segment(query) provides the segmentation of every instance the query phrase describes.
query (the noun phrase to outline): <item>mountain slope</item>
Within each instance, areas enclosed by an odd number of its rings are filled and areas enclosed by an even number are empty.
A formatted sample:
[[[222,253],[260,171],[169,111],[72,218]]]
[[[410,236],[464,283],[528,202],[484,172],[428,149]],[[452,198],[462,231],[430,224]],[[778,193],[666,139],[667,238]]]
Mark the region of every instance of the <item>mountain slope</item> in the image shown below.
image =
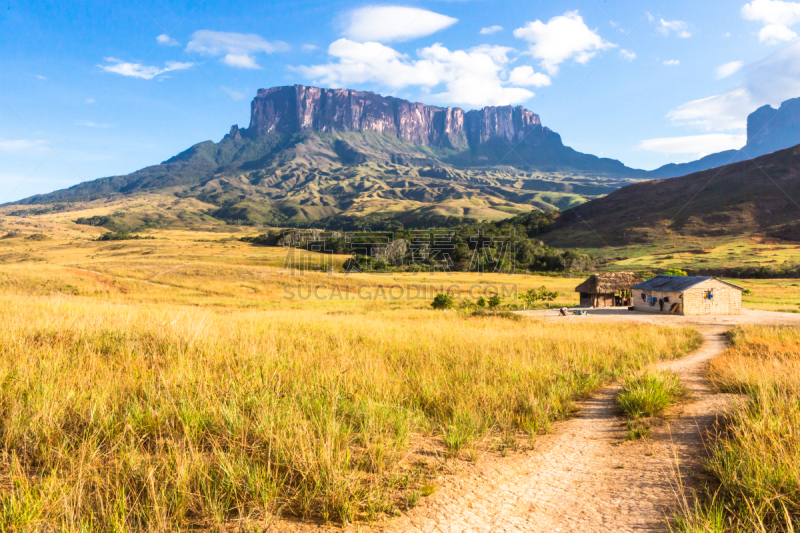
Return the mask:
[[[779,110],[767,105],[760,108],[748,116],[747,123],[747,144],[741,150],[730,150],[709,155],[696,161],[682,164],[669,164],[661,167],[649,173],[651,177],[666,178],[681,176],[705,170],[751,159],[800,144],[800,97],[782,102]]]
[[[591,201],[563,214],[557,228],[543,238],[547,243],[558,246],[601,247],[606,244],[617,246],[678,238],[682,235],[700,237],[758,235],[800,242],[800,145],[755,159],[676,178],[640,182],[623,188],[605,197]]]
[[[502,218],[534,208],[564,208],[610,192],[645,176],[645,172],[627,168],[620,162],[580,153],[563,145],[560,135],[543,126],[538,116],[522,107],[489,107],[475,111],[430,106],[364,92],[296,86],[260,90],[251,105],[251,119],[248,128],[234,127],[219,143],[205,141],[164,162],[124,176],[104,178],[47,194],[35,196],[17,203],[30,204],[82,201],[122,194],[159,193],[198,199],[217,208],[212,214],[228,221],[274,224],[306,222],[338,215],[358,216],[382,212],[419,212],[487,220]]]

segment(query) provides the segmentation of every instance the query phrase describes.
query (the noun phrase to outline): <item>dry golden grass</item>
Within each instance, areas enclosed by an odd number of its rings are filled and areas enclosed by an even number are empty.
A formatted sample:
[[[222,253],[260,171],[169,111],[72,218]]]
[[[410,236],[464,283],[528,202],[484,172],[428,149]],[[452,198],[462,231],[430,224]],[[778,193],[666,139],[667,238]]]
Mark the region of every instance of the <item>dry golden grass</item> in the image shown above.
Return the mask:
[[[546,431],[553,421],[569,414],[573,402],[618,376],[656,360],[680,356],[696,346],[699,336],[690,330],[607,324],[562,324],[430,310],[430,300],[436,289],[474,297],[487,287],[516,284],[518,293],[544,285],[563,294],[554,304],[575,304],[574,279],[528,276],[457,274],[346,275],[307,271],[300,276],[284,269],[285,250],[252,246],[215,234],[158,230],[148,240],[104,242],[55,234],[43,242],[19,237],[0,240],[0,458],[0,531],[166,531],[223,528],[238,520],[258,520],[279,514],[340,522],[369,520],[404,509],[424,492],[440,461],[471,457],[505,439]],[[285,300],[287,287],[320,286],[319,298]],[[433,452],[438,461],[416,464],[419,450]],[[428,298],[412,298],[420,287],[428,287]],[[330,299],[337,287],[351,298]],[[508,296],[506,304],[522,303]]]
[[[710,444],[709,470],[719,480],[719,488],[710,497],[707,506],[695,509],[679,522],[679,530],[689,532],[737,533],[754,532],[787,533],[797,531],[800,524],[800,328],[751,326],[738,328],[731,332],[732,348],[711,362],[711,378],[723,391],[744,394],[746,398],[734,411]]]
[[[415,434],[439,445],[442,454],[453,454],[490,435],[522,431],[534,435],[570,412],[572,402],[629,369],[685,353],[699,342],[693,331],[626,326],[598,325],[569,326],[419,310],[329,313],[318,310],[236,312],[180,306],[96,302],[86,297],[27,297],[0,299],[0,433],[2,485],[8,487],[0,501],[0,522],[9,530],[49,527],[69,531],[170,530],[215,527],[234,519],[257,519],[279,512],[346,522],[392,512],[417,482],[401,464]]]

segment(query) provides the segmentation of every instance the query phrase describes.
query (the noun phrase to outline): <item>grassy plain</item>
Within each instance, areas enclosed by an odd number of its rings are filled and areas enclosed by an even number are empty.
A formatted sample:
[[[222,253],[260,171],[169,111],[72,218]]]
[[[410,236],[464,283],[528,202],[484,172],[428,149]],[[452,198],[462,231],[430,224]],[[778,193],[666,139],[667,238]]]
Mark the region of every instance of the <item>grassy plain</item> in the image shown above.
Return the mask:
[[[730,334],[733,347],[712,361],[710,370],[712,379],[722,391],[743,394],[744,400],[729,417],[709,446],[708,470],[718,479],[718,487],[712,487],[706,504],[689,511],[688,517],[678,523],[679,530],[684,532],[737,533],[752,532],[787,533],[797,531],[800,526],[800,355],[800,328],[752,326],[734,329]]]
[[[495,286],[518,285],[518,293],[544,285],[563,294],[556,304],[575,304],[574,279],[516,275],[434,274],[357,275],[284,269],[287,251],[254,246],[234,240],[245,232],[228,233],[151,230],[143,240],[93,241],[102,230],[71,225],[55,219],[6,221],[4,229],[22,232],[0,240],[0,506],[0,531],[161,531],[218,529],[264,522],[277,515],[337,522],[372,520],[404,510],[435,489],[431,481],[446,462],[475,460],[486,451],[507,451],[571,412],[573,402],[619,376],[656,360],[681,356],[698,345],[698,335],[692,330],[609,324],[561,324],[429,309],[433,293],[439,289],[474,298]],[[299,285],[321,286],[318,297],[285,299]],[[333,257],[334,270],[345,259]]]

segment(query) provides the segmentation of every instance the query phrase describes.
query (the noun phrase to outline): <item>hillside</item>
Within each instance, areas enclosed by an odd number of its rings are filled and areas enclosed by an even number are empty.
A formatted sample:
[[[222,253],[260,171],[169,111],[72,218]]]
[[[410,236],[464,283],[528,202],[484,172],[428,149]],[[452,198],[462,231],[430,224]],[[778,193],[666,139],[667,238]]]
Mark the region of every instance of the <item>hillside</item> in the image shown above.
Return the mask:
[[[747,144],[741,150],[730,150],[708,155],[696,161],[682,164],[669,164],[661,167],[649,173],[650,177],[661,178],[667,178],[686,175],[705,170],[751,159],[800,144],[800,97],[783,102],[778,110],[766,104],[749,115],[747,121]]]
[[[676,178],[642,182],[625,187],[605,197],[591,201],[562,214],[557,228],[543,237],[548,244],[565,247],[600,248],[607,245],[617,246],[664,243],[694,237],[756,236],[793,242],[800,241],[800,145],[755,159]]]
[[[197,200],[211,206],[204,214],[225,221],[250,224],[301,225],[337,216],[400,215],[407,222],[439,216],[493,221],[536,209],[565,209],[644,178],[646,173],[626,167],[620,162],[580,153],[563,145],[560,135],[543,126],[537,115],[520,107],[489,107],[475,111],[430,106],[364,92],[295,86],[260,90],[251,105],[251,121],[247,128],[234,127],[220,142],[205,141],[160,164],[127,175],[99,179],[16,203],[24,205],[85,202],[119,195],[158,194]]]

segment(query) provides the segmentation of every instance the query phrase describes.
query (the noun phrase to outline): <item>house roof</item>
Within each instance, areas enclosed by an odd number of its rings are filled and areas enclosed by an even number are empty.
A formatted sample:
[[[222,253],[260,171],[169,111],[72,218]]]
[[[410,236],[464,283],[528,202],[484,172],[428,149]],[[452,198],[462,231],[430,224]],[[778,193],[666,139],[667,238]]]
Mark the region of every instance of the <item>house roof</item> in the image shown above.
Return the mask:
[[[629,290],[636,284],[643,280],[630,272],[608,272],[606,273],[594,274],[576,288],[575,292],[595,294],[610,294],[625,290]]]
[[[673,276],[669,275],[660,275],[632,287],[636,290],[644,290],[668,292],[683,292],[697,285],[710,280],[716,280],[744,292],[744,288],[737,286],[714,277]]]

